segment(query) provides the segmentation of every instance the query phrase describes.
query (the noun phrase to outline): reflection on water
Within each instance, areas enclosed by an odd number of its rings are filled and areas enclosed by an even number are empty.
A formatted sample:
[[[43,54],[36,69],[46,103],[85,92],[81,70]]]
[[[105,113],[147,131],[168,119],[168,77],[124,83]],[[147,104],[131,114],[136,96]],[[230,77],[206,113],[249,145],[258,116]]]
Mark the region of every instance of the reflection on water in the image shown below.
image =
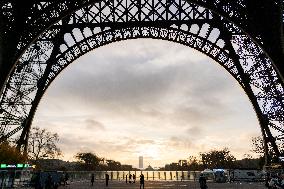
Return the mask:
[[[71,178],[76,180],[77,179],[88,179],[90,178],[92,173],[96,174],[95,175],[95,179],[98,180],[105,179],[105,174],[108,173],[110,177],[111,180],[125,180],[129,178],[129,174],[134,175],[132,174],[136,175],[136,180],[139,180],[140,173],[144,175],[145,180],[159,180],[159,181],[163,180],[167,181],[190,180],[195,180],[199,177],[200,173],[200,171],[76,171],[74,172],[68,172]]]

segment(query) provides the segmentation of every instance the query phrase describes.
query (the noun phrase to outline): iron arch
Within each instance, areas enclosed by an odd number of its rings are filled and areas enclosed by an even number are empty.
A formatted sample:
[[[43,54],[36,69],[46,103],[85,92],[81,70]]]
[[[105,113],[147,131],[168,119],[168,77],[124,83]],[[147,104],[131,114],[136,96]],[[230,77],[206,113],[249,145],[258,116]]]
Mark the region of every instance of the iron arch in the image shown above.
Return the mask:
[[[98,0],[48,1],[21,2],[6,0],[0,2],[0,12],[1,22],[3,21],[7,27],[1,32],[4,37],[4,39],[9,41],[9,50],[1,55],[6,69],[0,69],[0,91],[2,91],[5,82],[18,59],[24,52],[45,30],[49,28],[55,23],[62,19],[70,13],[94,3],[103,2],[102,0]],[[227,20],[229,22],[233,23],[252,38],[260,46],[264,48],[268,56],[272,58],[273,64],[280,77],[284,73],[281,66],[281,62],[283,55],[281,51],[282,45],[283,34],[279,33],[283,27],[283,21],[282,17],[283,13],[283,2],[279,0],[272,1],[268,0],[263,1],[247,0],[236,0],[232,1],[224,0],[213,1],[209,0],[185,0],[184,3],[192,3],[198,6],[202,6]],[[263,12],[272,13],[267,16],[269,19],[266,23],[264,19],[258,19],[263,16]],[[161,0],[159,1],[166,5],[171,4],[174,0]],[[105,3],[112,4],[116,1],[121,3],[124,0],[106,0]],[[146,0],[137,0],[137,3],[143,6],[148,3]],[[179,0],[180,4],[184,0]],[[264,6],[267,10],[263,10]],[[270,31],[271,35],[267,35]]]
[[[10,76],[1,96],[0,107],[0,118],[2,139],[10,137],[23,128],[19,146],[27,144],[29,131],[36,108],[43,94],[55,77],[67,66],[78,57],[93,49],[106,44],[117,41],[138,38],[153,38],[173,41],[197,49],[221,64],[242,86],[252,103],[258,117],[266,146],[266,152],[270,145],[277,157],[281,155],[277,146],[283,139],[284,131],[283,127],[284,123],[283,86],[280,78],[271,61],[257,44],[253,42],[249,36],[232,23],[205,8],[179,0],[174,1],[162,0],[147,1],[142,9],[141,1],[124,0],[120,1],[106,1],[86,6],[59,21],[42,34],[38,38],[23,54],[19,59]]]

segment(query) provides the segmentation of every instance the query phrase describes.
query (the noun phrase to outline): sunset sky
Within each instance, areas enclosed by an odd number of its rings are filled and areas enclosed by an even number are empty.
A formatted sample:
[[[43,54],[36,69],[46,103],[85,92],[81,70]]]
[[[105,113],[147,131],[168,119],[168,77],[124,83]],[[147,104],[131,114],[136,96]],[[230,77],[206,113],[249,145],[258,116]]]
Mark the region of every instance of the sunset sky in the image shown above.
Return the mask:
[[[59,146],[63,152],[65,160],[74,160],[74,155],[78,152],[93,152],[102,157],[119,161],[123,163],[138,166],[138,156],[144,156],[144,165],[163,166],[167,163],[176,162],[180,159],[185,159],[192,155],[198,156],[199,152],[228,147],[239,160],[244,154],[251,153],[250,137],[260,135],[259,125],[253,108],[245,93],[240,86],[228,72],[217,63],[204,55],[190,48],[175,43],[157,40],[143,39],[114,43],[97,49],[81,57],[62,72],[50,87],[41,102],[35,116],[33,126],[37,126],[59,134],[60,140]]]

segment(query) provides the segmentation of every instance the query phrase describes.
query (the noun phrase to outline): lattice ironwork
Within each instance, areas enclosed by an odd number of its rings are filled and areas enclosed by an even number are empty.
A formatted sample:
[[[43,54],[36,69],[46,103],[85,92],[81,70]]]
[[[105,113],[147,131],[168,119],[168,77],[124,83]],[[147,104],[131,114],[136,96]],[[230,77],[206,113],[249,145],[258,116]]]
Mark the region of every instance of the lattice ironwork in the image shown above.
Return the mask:
[[[20,5],[21,10],[26,7],[26,13],[21,21],[25,23],[23,28],[21,28],[21,39],[18,44],[18,49],[16,53],[20,55],[31,42],[45,30],[57,21],[62,19],[67,14],[73,12],[78,9],[93,3],[97,3],[103,0],[75,0],[69,1],[61,0],[55,1],[51,0],[45,1],[31,1],[29,7],[27,7],[22,5],[27,5],[27,2],[18,3],[10,0],[3,0],[0,4],[2,10],[0,11],[10,26],[6,28],[6,32],[14,30],[17,25],[17,13],[15,12]],[[199,7],[203,7],[212,11],[224,17],[244,30],[251,35],[256,40],[260,39],[258,34],[252,33],[248,27],[254,25],[253,22],[249,18],[251,9],[258,8],[256,4],[257,0],[193,0],[160,0],[162,5],[170,5],[174,2],[178,2],[178,4],[183,4],[193,3]],[[136,0],[135,2],[143,8],[143,6],[148,4],[150,8],[160,8],[153,6],[145,0]],[[279,7],[281,0],[266,1],[275,7]],[[115,4],[117,1],[117,5],[121,6],[118,0],[105,0],[106,4]],[[160,13],[156,15],[162,15]]]
[[[251,4],[246,0],[220,0],[216,1],[198,0],[117,0],[102,1],[90,0],[68,2],[63,0],[58,2],[51,1],[32,3],[30,8],[31,12],[27,13],[27,20],[14,53],[18,58],[3,88],[0,101],[0,132],[2,136],[2,140],[13,135],[23,129],[19,145],[26,145],[31,123],[38,104],[45,91],[58,74],[77,58],[94,49],[113,42],[124,40],[140,38],[149,38],[166,40],[180,43],[204,53],[222,65],[241,85],[250,99],[257,114],[266,144],[271,147],[276,156],[281,156],[278,146],[284,139],[284,109],[283,82],[275,65],[267,55],[267,49],[264,32],[250,33],[251,25],[253,21],[249,19]],[[2,12],[2,17],[11,23],[4,31],[5,35],[17,28],[14,22],[17,18],[14,12],[14,4],[5,1],[1,4]],[[277,8],[278,2],[274,1],[270,7]]]

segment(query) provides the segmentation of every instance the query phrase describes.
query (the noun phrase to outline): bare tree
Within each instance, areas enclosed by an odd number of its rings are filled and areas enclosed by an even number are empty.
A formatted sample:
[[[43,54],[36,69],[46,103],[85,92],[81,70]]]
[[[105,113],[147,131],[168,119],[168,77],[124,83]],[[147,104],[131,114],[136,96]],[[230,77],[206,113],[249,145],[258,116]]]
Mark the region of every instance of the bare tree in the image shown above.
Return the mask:
[[[32,128],[31,133],[29,137],[29,146],[28,150],[30,158],[35,161],[36,164],[39,159],[48,158],[53,158],[57,157],[61,155],[61,151],[57,146],[58,141],[59,143],[59,137],[57,133],[53,133],[49,132],[45,129],[41,129],[37,127],[33,127],[35,128]]]

